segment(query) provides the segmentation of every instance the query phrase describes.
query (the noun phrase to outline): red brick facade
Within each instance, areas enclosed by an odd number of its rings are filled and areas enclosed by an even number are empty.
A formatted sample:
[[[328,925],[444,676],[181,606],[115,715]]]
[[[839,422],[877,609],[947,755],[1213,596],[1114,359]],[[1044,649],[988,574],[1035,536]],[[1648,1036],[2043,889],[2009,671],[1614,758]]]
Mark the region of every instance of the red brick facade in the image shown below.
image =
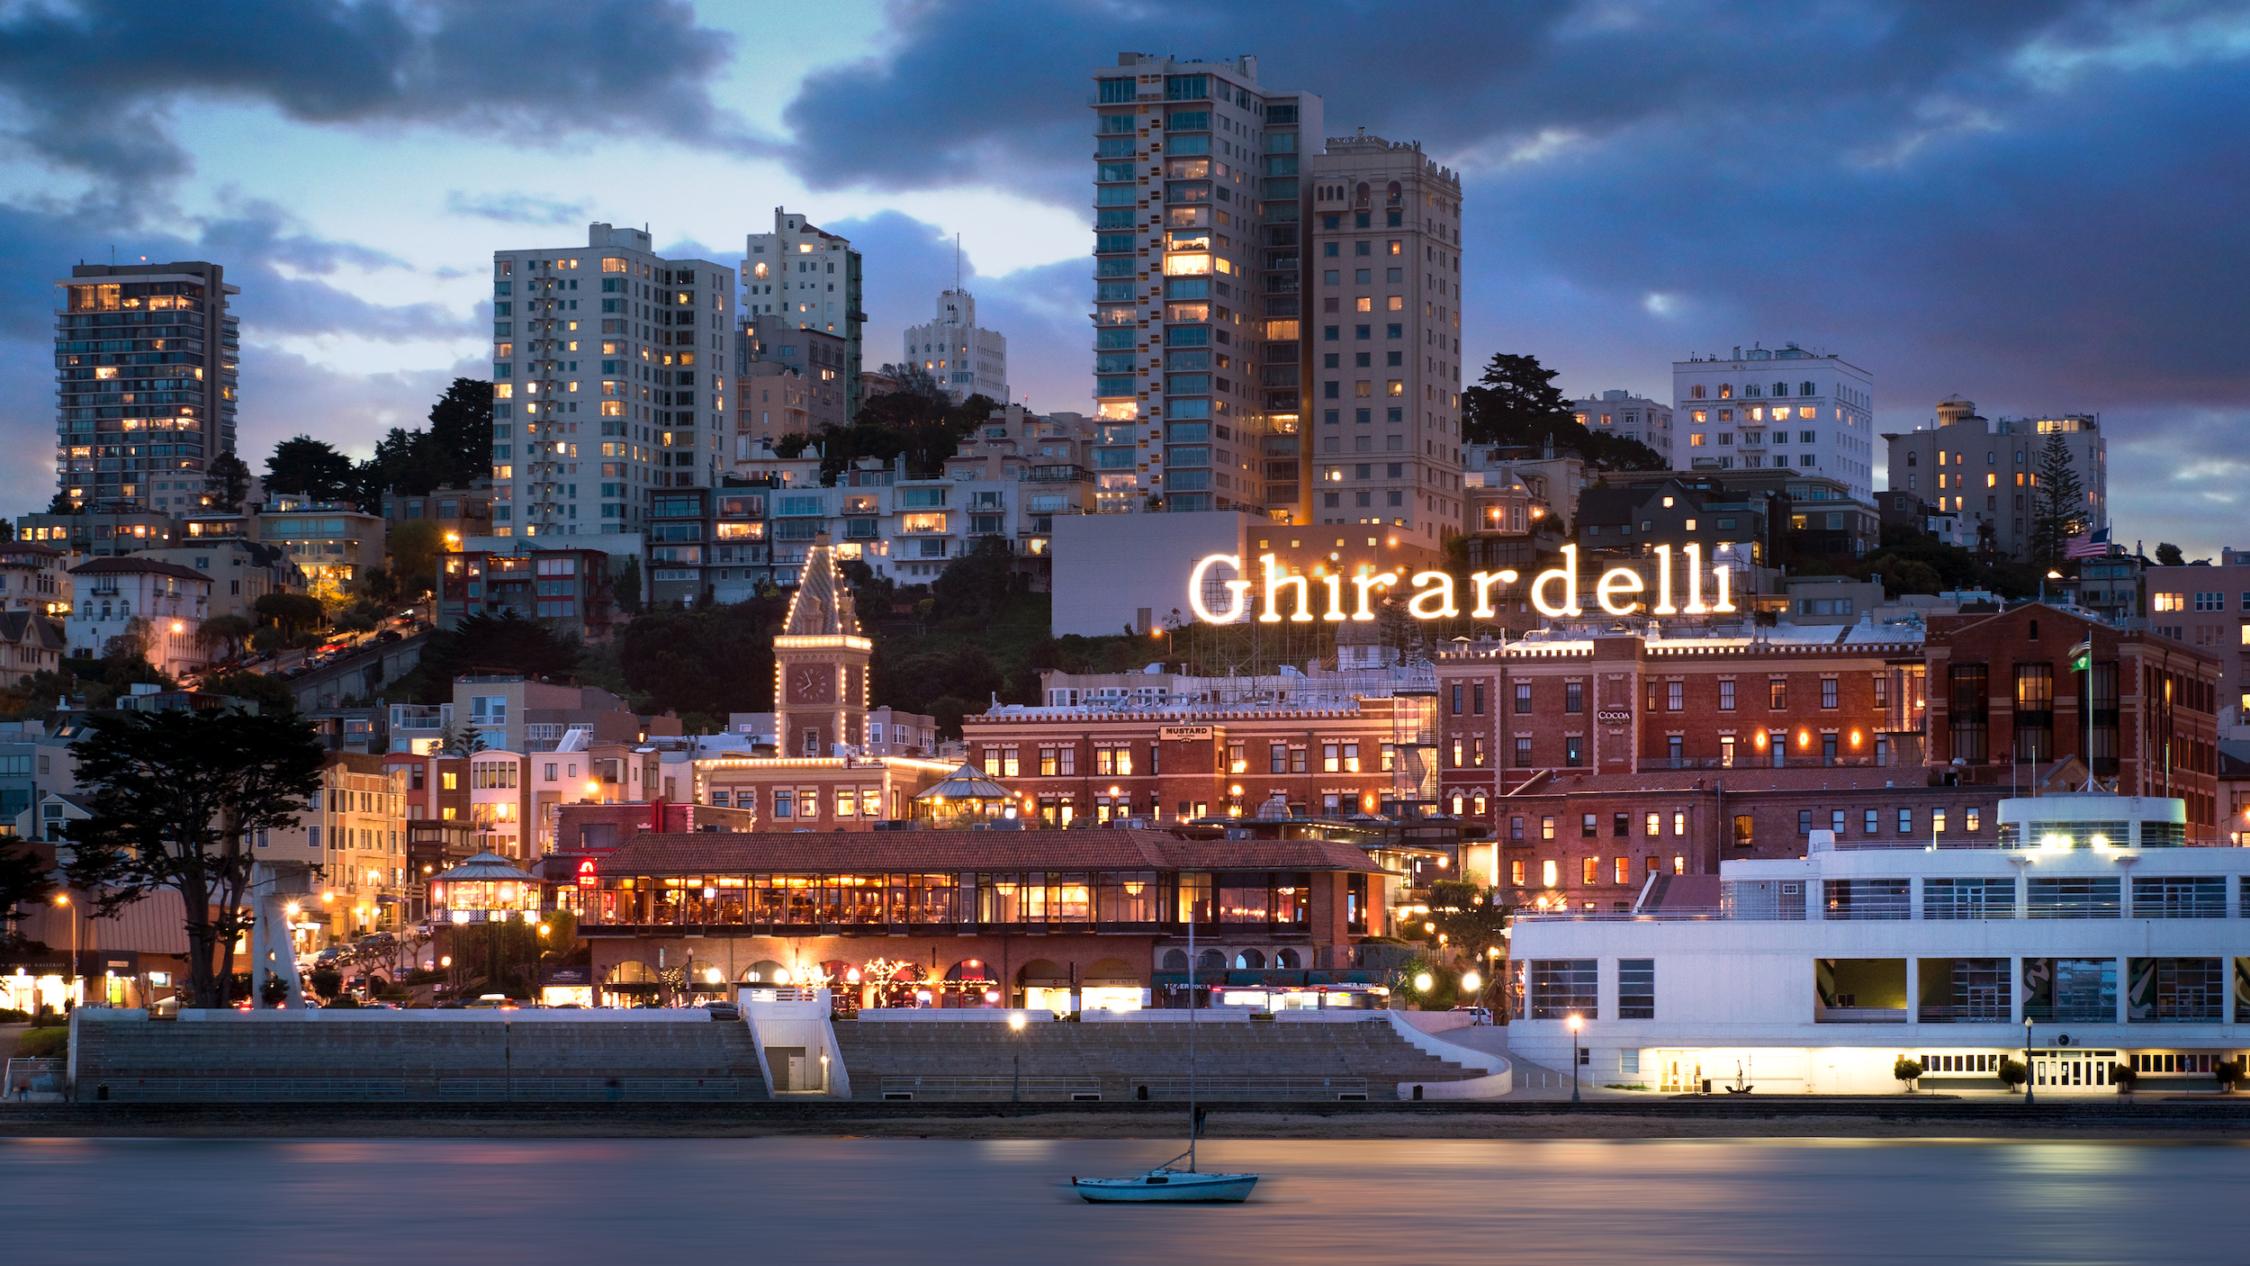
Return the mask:
[[[1104,822],[1121,816],[1168,822],[1210,816],[1253,816],[1278,794],[1300,816],[1337,817],[1380,812],[1398,780],[1394,709],[1413,706],[1386,698],[1362,699],[1355,708],[1179,710],[1120,712],[1073,708],[1011,708],[964,719],[970,762],[1023,797],[1028,813],[1053,826],[1088,817]]]
[[[2220,663],[2211,655],[2147,633],[2121,631],[2058,608],[2031,604],[2000,614],[1932,617],[1924,639],[1881,640],[1865,630],[1796,630],[1783,637],[1658,640],[1628,629],[1470,646],[1441,656],[1438,672],[1442,804],[1457,816],[1492,826],[1498,839],[1496,883],[1526,903],[1565,901],[1575,907],[1629,905],[1652,871],[1711,875],[1726,858],[1801,856],[1810,829],[1835,829],[1840,840],[1991,840],[1997,801],[2040,782],[2081,779],[2088,742],[2072,648],[2091,638],[2095,690],[2093,760],[2097,775],[2123,793],[2184,798],[2190,842],[2224,843],[2216,781]]]
[[[2086,673],[2073,670],[2070,650],[2090,638],[2094,684],[2092,754],[2096,774],[2123,794],[2178,797],[2186,800],[2189,841],[2211,843],[2221,840],[2216,721],[2224,666],[2215,655],[2148,632],[2124,631],[2051,607],[2028,605],[2000,614],[1931,618],[1928,642],[1930,766],[1974,781],[2006,785],[2014,767],[2061,756],[2086,757],[2089,725],[2084,700]]]

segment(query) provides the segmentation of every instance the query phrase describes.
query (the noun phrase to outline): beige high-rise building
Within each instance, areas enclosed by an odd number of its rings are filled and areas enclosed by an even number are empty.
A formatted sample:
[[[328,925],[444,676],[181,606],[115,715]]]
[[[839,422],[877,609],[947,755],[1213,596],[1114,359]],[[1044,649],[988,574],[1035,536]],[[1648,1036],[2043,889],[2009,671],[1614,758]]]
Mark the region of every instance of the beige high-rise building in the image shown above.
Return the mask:
[[[1461,190],[1459,175],[1424,156],[1417,142],[1390,142],[1362,131],[1351,137],[1333,138],[1308,163],[1311,292],[1307,302],[1308,398],[1304,408],[1309,499],[1306,523],[1384,525],[1431,549],[1464,526],[1463,463],[1460,414]]]

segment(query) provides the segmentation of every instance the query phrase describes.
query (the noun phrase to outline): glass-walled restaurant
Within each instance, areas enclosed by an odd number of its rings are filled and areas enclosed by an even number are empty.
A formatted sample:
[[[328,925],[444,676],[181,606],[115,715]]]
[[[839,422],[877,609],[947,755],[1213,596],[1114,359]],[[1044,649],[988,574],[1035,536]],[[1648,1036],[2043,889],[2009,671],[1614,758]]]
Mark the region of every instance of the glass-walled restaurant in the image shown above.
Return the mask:
[[[1282,932],[1312,930],[1313,872],[1106,870],[924,873],[785,873],[600,876],[591,890],[579,890],[581,931],[638,931],[657,928],[830,929],[837,933],[899,927],[1001,929],[1064,925],[1092,931],[1184,932],[1187,923]],[[1368,932],[1369,876],[1355,873],[1339,876],[1348,932],[1360,936]]]

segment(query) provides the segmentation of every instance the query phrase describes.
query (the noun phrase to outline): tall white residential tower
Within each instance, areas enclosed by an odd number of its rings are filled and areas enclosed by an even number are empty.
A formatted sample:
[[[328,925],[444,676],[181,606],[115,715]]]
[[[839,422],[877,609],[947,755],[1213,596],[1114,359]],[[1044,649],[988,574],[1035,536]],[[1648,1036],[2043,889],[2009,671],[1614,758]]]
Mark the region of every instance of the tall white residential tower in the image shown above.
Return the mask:
[[[707,486],[714,483],[724,455],[726,377],[734,341],[734,270],[705,259],[666,259],[653,253],[648,232],[594,223],[585,246],[499,251],[494,254],[494,533],[503,536],[571,536],[635,532],[643,521],[651,488]]]

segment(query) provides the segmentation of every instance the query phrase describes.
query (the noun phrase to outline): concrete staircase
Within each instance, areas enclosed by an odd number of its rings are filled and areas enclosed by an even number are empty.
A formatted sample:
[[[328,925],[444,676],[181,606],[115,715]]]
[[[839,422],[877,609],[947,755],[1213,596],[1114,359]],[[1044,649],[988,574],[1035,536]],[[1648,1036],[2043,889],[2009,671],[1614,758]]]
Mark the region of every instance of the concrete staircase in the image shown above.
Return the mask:
[[[1189,1089],[1188,1026],[1184,1023],[1033,1023],[1020,1030],[988,1021],[915,1021],[838,1021],[837,1038],[858,1099],[962,1101],[1185,1100]],[[1197,1023],[1195,1035],[1196,1096],[1211,1101],[1276,1101],[1395,1100],[1400,1082],[1440,1082],[1473,1079],[1481,1073],[1420,1051],[1380,1019],[1358,1023]]]
[[[448,1017],[446,1021],[325,1020],[315,1017],[283,1022],[254,1018],[185,1022],[109,1019],[74,1024],[73,1061],[78,1099],[133,1102],[418,1101],[748,1101],[769,1099],[749,1030],[741,1022],[511,1022],[499,1016]]]

